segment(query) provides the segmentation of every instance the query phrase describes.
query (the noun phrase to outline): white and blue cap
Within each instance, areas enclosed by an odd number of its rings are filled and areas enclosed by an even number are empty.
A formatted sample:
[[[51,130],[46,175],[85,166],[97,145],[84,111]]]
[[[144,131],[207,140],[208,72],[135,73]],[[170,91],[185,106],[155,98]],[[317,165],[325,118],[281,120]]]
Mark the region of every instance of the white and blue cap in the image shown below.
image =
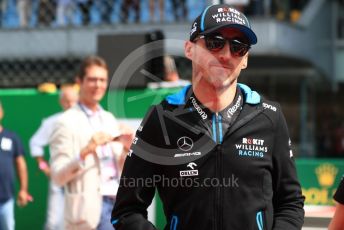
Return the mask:
[[[257,42],[257,37],[251,28],[250,24],[246,16],[242,13],[236,9],[226,4],[218,4],[216,5],[212,5],[207,7],[195,20],[192,25],[190,33],[190,41],[194,41],[199,35],[204,35],[209,34],[224,28],[236,28],[240,30],[247,38],[251,45],[256,44]]]

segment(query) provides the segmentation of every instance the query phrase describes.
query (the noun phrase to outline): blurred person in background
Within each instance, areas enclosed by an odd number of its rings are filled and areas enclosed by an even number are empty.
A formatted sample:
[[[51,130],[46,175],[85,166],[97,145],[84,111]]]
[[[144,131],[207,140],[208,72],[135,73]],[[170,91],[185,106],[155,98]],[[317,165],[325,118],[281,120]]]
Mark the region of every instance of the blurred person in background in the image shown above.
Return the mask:
[[[9,0],[0,0],[0,27],[4,26],[3,25],[4,20],[7,8],[7,1]]]
[[[77,6],[79,7],[81,14],[81,19],[82,25],[89,25],[91,21],[91,9],[93,4],[93,0],[76,0]]]
[[[336,206],[336,207],[335,213],[329,225],[329,230],[343,230],[344,228],[344,183],[343,176],[340,183],[340,184],[333,198],[334,198],[334,200],[338,202]]]
[[[174,58],[173,57],[169,55],[165,55],[164,58],[164,68],[165,72],[164,79],[165,81],[174,82],[179,80],[180,79]]]
[[[172,0],[173,12],[174,16],[176,21],[186,21],[188,16],[188,11],[187,7],[186,0]]]
[[[186,80],[180,78],[176,65],[174,57],[170,55],[165,55],[163,60],[164,66],[164,74],[163,81],[149,82],[146,87],[153,89],[160,88],[169,88],[182,87],[186,86],[190,84],[190,81]]]
[[[50,26],[53,21],[55,20],[56,8],[56,0],[39,0],[38,7],[38,26],[42,26],[44,27],[46,26]]]
[[[65,26],[73,23],[73,19],[75,7],[73,0],[57,0],[56,14],[57,20],[57,25],[60,26]]]
[[[28,178],[26,162],[24,156],[24,149],[21,141],[17,134],[6,129],[1,125],[2,120],[4,116],[4,110],[0,101],[0,230],[14,230],[15,228],[14,205],[15,199],[15,168],[19,179],[19,190],[17,198],[17,204],[20,206],[26,206],[29,201],[32,201],[32,197],[28,194]]]
[[[19,21],[20,27],[28,27],[31,19],[32,11],[32,0],[17,0],[17,10],[19,17]]]
[[[54,114],[43,120],[41,125],[33,135],[30,140],[29,145],[32,158],[33,157],[36,159],[38,167],[49,179],[50,177],[50,166],[44,158],[44,147],[48,145],[50,136],[51,136],[55,123],[62,114],[62,112]],[[46,221],[45,226],[45,230],[57,230],[63,228],[64,195],[63,188],[58,186],[51,181],[50,180],[49,188],[48,201]],[[61,106],[64,111],[68,109],[76,104],[78,100],[78,91],[75,85],[67,85],[61,86],[61,89],[59,97],[59,102]]]
[[[122,1],[121,10],[121,22],[123,23],[127,23],[129,18],[129,12],[132,8],[134,11],[134,21],[139,24],[141,16],[140,7],[140,0],[124,0]]]
[[[111,113],[104,110],[99,103],[105,94],[108,84],[108,68],[106,62],[101,58],[97,56],[90,56],[83,60],[76,78],[76,82],[80,85],[79,102],[61,115],[56,123],[51,137],[49,142],[51,151],[51,175],[54,182],[60,186],[64,186],[65,198],[65,211],[64,226],[66,230],[73,229],[89,230],[94,229],[105,230],[112,229],[110,222],[112,208],[115,201],[118,186],[121,167],[118,163],[124,158],[133,138],[133,132],[127,127],[118,123],[116,119]]]
[[[112,13],[114,9],[115,1],[118,1],[116,0],[104,0],[100,1],[97,1],[96,3],[97,7],[99,10],[101,19],[101,23],[107,24],[111,24],[112,21],[111,20]]]
[[[159,7],[159,16],[160,22],[163,22],[164,20],[164,0],[151,0],[149,1],[150,17],[150,21],[152,22],[156,22],[155,14],[156,6],[157,4]]]

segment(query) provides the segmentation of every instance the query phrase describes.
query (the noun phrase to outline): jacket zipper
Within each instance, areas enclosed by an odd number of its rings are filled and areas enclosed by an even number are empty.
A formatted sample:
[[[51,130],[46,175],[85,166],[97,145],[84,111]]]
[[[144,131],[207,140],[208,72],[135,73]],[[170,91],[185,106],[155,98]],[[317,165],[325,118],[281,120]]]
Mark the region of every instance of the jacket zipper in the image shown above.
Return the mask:
[[[222,144],[223,137],[222,122],[221,123],[222,117],[217,113],[213,115],[213,138],[216,143],[217,143],[216,160],[216,177],[221,183],[221,178],[223,177],[222,156],[221,144]],[[215,230],[219,230],[223,229],[222,226],[222,202],[223,197],[222,194],[223,192],[221,186],[217,186],[219,187],[216,187],[215,200]]]
[[[223,138],[222,122],[222,118],[220,114],[216,113],[212,115],[212,137],[215,143],[216,142],[218,144],[222,144]]]

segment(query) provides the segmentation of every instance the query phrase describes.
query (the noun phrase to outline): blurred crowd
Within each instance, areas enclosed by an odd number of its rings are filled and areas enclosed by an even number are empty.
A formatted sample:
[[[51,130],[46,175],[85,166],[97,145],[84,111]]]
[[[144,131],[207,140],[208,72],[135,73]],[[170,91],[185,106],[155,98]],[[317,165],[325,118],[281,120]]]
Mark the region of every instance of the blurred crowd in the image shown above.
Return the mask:
[[[132,22],[137,23],[145,22],[150,23],[154,22],[157,23],[186,21],[190,18],[195,18],[193,14],[197,14],[208,4],[220,2],[215,0],[204,0],[200,1],[192,0],[171,0],[167,1],[163,0],[0,0],[0,26],[7,28],[52,26],[53,27],[69,26],[88,25],[97,25]],[[225,3],[230,4],[245,12],[248,15],[269,16],[273,16],[281,20],[287,20],[296,21],[299,17],[301,11],[309,0],[221,0]]]
[[[42,120],[41,124],[31,138],[29,143],[31,156],[37,160],[37,167],[50,181],[45,230],[76,229],[83,229],[112,230],[113,228],[109,220],[119,184],[119,178],[126,155],[133,140],[134,134],[132,128],[124,123],[117,121],[113,114],[105,110],[100,103],[107,90],[108,80],[108,66],[103,58],[96,56],[89,56],[84,59],[75,78],[75,84],[67,84],[60,87],[59,102],[63,111],[54,114]],[[2,126],[2,119],[5,114],[0,101],[0,176],[1,180],[0,187],[0,230],[15,230],[15,217],[14,212],[15,202],[20,206],[25,206],[34,199],[28,192],[28,172],[24,152],[23,144],[20,137],[15,133]],[[16,201],[15,196],[16,171],[19,179],[19,190]],[[49,160],[45,160],[44,153],[48,145],[50,155]]]

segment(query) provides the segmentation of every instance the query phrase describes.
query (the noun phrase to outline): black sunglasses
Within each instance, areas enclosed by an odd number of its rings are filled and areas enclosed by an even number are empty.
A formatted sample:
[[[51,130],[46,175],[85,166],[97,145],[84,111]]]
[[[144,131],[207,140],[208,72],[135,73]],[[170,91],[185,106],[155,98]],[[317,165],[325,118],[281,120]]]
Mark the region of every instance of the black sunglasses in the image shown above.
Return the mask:
[[[203,40],[204,38],[207,49],[213,52],[217,52],[221,50],[225,46],[226,42],[229,42],[230,50],[232,55],[236,57],[242,57],[248,52],[251,47],[251,46],[241,41],[236,38],[232,39],[227,39],[220,35],[203,35],[198,37]]]

